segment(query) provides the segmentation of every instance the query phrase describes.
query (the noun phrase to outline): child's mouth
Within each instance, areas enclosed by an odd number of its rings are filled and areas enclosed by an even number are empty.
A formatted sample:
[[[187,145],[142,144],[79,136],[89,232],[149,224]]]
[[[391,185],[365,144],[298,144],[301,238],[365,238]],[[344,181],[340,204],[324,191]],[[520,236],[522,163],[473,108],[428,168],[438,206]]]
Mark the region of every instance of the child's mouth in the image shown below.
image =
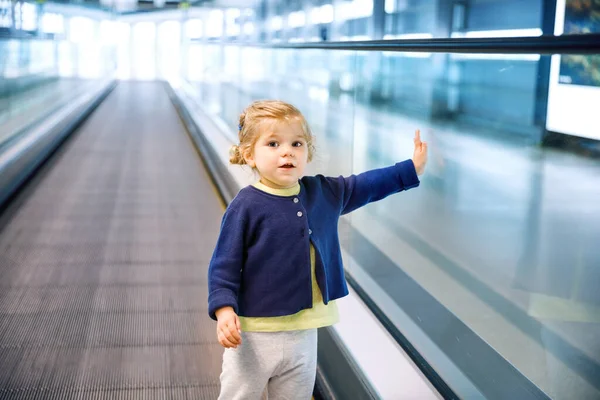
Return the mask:
[[[285,164],[283,165],[279,168],[283,168],[290,169],[288,168],[293,168],[295,167],[291,164]]]

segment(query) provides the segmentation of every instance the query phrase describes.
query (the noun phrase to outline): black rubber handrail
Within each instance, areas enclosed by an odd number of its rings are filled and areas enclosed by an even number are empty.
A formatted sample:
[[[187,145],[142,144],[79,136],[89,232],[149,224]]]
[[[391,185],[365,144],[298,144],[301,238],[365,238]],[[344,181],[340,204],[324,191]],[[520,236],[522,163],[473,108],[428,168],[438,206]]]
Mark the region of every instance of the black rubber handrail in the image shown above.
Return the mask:
[[[343,50],[376,51],[411,52],[452,53],[520,54],[600,54],[600,34],[584,34],[555,36],[551,35],[531,37],[466,38],[442,38],[422,39],[354,41],[332,42],[323,41],[315,42],[289,43],[254,43],[232,42],[226,44],[255,47],[273,48]]]

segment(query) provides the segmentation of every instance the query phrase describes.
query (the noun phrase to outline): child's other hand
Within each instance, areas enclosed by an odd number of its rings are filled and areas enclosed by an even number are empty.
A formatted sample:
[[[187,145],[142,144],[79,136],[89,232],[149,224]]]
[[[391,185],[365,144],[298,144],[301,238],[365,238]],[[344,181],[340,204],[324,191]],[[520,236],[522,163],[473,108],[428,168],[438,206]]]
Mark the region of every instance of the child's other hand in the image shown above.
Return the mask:
[[[420,130],[416,130],[414,140],[414,153],[412,158],[417,174],[418,175],[422,175],[424,171],[427,160],[427,142],[421,142],[420,135]]]
[[[217,337],[220,344],[226,348],[235,348],[242,343],[240,324],[239,317],[234,311],[232,307],[224,307],[216,311],[217,323]]]

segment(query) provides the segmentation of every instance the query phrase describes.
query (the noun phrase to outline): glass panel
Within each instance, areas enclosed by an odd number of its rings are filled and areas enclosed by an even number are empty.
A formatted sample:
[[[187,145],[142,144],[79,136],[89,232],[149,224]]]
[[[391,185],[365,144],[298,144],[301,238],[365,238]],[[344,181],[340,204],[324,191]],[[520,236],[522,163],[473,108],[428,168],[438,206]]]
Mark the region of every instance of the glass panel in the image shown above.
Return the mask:
[[[596,289],[599,280],[600,251],[593,244],[600,235],[600,159],[576,154],[561,148],[541,146],[545,122],[536,119],[536,109],[544,106],[536,92],[546,84],[540,76],[540,65],[550,65],[549,56],[529,55],[472,55],[442,54],[420,55],[364,53],[357,80],[364,83],[356,93],[353,172],[359,172],[411,157],[414,131],[419,129],[430,150],[428,166],[420,187],[356,211],[350,217],[352,226],[403,273],[395,273],[357,262],[356,279],[369,284],[370,294],[390,317],[398,305],[456,363],[460,355],[451,356],[463,330],[451,325],[433,327],[425,320],[445,321],[438,312],[411,313],[417,300],[401,293],[409,281],[415,283],[553,399],[599,397],[600,351],[600,298]],[[572,108],[586,110],[589,124],[592,110],[587,101],[600,102],[600,89],[584,98],[568,96]],[[426,343],[417,337],[409,339],[424,355],[433,354]],[[356,241],[349,243],[348,251],[356,259],[370,260],[356,248]],[[587,132],[571,126],[570,134],[582,136]],[[588,143],[598,149],[598,141]],[[485,357],[481,351],[471,356]],[[474,372],[463,370],[467,377]],[[600,140],[597,128],[595,140]]]
[[[276,98],[291,102],[304,113],[317,137],[317,154],[308,174],[347,175],[389,165],[412,157],[414,132],[417,128],[429,146],[429,161],[420,187],[371,204],[341,219],[340,229],[347,274],[355,281],[460,397],[469,397],[471,388],[487,396],[504,383],[493,379],[505,373],[555,399],[600,397],[600,299],[597,288],[600,277],[600,250],[596,244],[600,231],[600,159],[547,143],[546,120],[556,119],[561,107],[552,107],[555,96],[546,87],[566,88],[554,66],[561,57],[501,54],[477,55],[243,48],[232,45],[194,43],[189,45],[187,79],[206,112],[226,126],[232,140],[236,140],[239,113],[254,99]],[[571,131],[556,129],[553,135],[572,137],[599,151],[600,133],[592,139],[578,126],[597,126],[593,119],[584,124],[561,117]],[[593,116],[592,104],[600,104],[598,85],[589,85],[587,98],[559,96],[573,108]],[[479,372],[489,362],[498,370]]]
[[[244,20],[253,23],[261,33],[253,36],[250,32],[236,38],[244,40],[272,42],[279,41],[297,42],[396,39],[411,39],[465,37],[497,37],[536,36],[552,34],[556,18],[555,34],[581,34],[599,32],[597,15],[600,11],[600,6],[597,1],[557,0],[555,15],[550,15],[552,4],[539,1],[505,0],[479,0],[463,1],[441,0],[328,0],[318,2],[280,3],[259,2]],[[222,21],[212,17],[208,20],[216,24],[215,37],[223,36]]]
[[[97,81],[112,73],[115,63],[114,50],[111,45],[99,41],[96,36],[79,37],[79,42],[37,39],[0,39],[0,135],[0,146],[8,140],[36,122],[42,117],[51,113],[85,91]],[[93,29],[98,23],[84,18],[75,25],[89,33],[98,31]],[[91,28],[85,24],[92,24]]]

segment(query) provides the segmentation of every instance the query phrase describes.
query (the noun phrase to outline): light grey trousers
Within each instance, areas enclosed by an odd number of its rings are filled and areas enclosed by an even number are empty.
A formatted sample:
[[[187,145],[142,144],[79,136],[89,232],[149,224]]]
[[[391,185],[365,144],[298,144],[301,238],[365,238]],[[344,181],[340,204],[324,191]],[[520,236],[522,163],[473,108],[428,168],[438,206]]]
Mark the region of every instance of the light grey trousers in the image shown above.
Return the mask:
[[[258,400],[266,398],[270,400],[307,400],[311,399],[315,381],[317,360],[317,329],[277,332],[242,332],[242,345],[235,349],[224,349],[222,372],[220,376],[221,388],[219,400]]]

